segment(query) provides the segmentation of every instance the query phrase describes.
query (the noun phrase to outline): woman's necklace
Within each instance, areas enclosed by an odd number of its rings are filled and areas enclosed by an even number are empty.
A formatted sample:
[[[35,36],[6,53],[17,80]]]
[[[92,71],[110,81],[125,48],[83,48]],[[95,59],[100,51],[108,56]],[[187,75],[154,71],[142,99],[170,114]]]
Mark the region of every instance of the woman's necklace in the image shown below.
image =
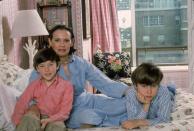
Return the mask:
[[[60,60],[60,64],[67,65],[69,62],[69,57],[64,57],[66,58],[61,58]]]
[[[66,61],[60,61],[60,64],[65,65],[66,65],[70,62]]]

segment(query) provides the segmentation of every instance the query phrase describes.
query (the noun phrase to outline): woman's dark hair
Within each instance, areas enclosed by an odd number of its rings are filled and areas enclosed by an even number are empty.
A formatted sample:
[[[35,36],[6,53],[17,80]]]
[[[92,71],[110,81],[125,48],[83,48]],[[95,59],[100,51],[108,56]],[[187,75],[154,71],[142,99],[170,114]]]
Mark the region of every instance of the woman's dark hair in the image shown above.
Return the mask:
[[[64,25],[58,25],[54,26],[50,31],[49,29],[49,36],[48,36],[52,41],[53,35],[53,33],[57,30],[64,30],[69,32],[71,36],[72,43],[74,44],[74,35],[72,29],[69,28]],[[69,55],[73,54],[76,50],[74,47],[70,47]]]
[[[51,61],[56,61],[58,67],[60,60],[60,58],[59,57],[52,48],[43,48],[45,49],[40,49],[36,54],[34,57],[33,61],[33,65],[36,70],[37,68],[37,67],[40,63],[45,62],[50,60]]]
[[[163,73],[162,72],[158,67],[151,63],[143,63],[137,67],[132,73],[132,74],[131,78],[134,85],[137,85],[138,83],[142,84],[151,85],[159,85],[163,77]]]

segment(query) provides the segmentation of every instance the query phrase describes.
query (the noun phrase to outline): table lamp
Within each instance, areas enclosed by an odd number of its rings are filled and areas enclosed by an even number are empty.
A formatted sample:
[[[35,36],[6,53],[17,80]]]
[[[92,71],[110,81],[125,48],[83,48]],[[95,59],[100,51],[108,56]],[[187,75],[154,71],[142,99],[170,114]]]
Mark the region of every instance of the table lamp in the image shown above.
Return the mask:
[[[21,10],[16,13],[16,16],[12,27],[11,34],[11,38],[24,37],[28,37],[28,43],[25,44],[24,49],[28,52],[29,58],[29,65],[31,69],[33,66],[33,58],[37,51],[36,46],[36,41],[35,39],[32,43],[32,36],[35,36],[48,35],[48,32],[37,11],[37,10],[33,9],[35,10]]]

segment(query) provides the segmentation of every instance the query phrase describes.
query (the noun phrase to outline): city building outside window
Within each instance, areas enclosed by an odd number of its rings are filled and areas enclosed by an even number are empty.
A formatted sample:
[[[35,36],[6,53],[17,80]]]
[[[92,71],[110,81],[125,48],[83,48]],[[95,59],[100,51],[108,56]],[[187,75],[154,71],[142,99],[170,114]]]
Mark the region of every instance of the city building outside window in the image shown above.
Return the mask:
[[[124,51],[128,51],[132,54],[134,66],[136,66],[144,62],[152,62],[159,65],[188,65],[188,42],[187,38],[188,34],[187,5],[187,0],[117,0],[117,7],[119,23],[121,39],[122,49]],[[123,14],[124,11],[127,14]]]

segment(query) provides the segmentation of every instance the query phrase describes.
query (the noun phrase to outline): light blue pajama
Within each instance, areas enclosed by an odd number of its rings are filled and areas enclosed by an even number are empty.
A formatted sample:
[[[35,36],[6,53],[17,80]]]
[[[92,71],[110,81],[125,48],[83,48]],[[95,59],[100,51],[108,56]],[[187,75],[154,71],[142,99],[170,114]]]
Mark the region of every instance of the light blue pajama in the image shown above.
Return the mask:
[[[109,126],[114,125],[111,123],[118,124],[121,118],[123,120],[126,115],[121,115],[121,113],[126,112],[125,101],[123,97],[124,93],[128,88],[126,84],[114,81],[110,79],[106,76],[98,69],[93,65],[87,61],[77,56],[73,55],[68,65],[68,68],[71,74],[71,81],[74,87],[74,101],[73,108],[69,121],[67,122],[67,126],[71,128],[79,128],[81,123],[90,123],[95,125],[104,126]],[[101,92],[101,93],[106,95],[107,96],[98,95],[89,93],[85,91],[86,81],[89,81],[91,85]],[[69,78],[65,75],[64,71],[63,66],[61,66],[58,73],[62,77],[66,80]],[[35,71],[33,71],[31,75],[30,80],[31,81],[37,78],[39,74]],[[105,117],[105,114],[111,114],[112,118]],[[108,106],[107,102],[110,102]],[[117,99],[112,99],[114,98],[119,98]]]
[[[134,87],[133,87],[129,90],[127,95],[126,97],[127,103],[126,101],[127,114],[128,120],[139,119],[146,119],[149,121],[149,125],[155,125],[159,123],[165,122],[169,122],[170,120],[170,114],[172,111],[174,103],[174,96],[170,90],[165,86],[160,86],[156,95],[151,102],[148,113],[143,110],[143,104],[137,99],[136,95],[136,91]]]
[[[168,88],[164,86],[160,86],[158,90],[157,94],[152,101],[148,112],[143,111],[143,104],[137,99],[136,95],[136,91],[134,87],[130,87],[127,94],[126,93],[126,97],[120,98],[116,98],[104,97],[100,97],[100,102],[95,104],[95,106],[91,106],[91,108],[90,109],[86,109],[82,111],[73,114],[75,115],[73,118],[76,119],[76,115],[80,116],[79,121],[83,122],[81,123],[93,124],[100,127],[101,126],[119,126],[123,121],[128,120],[141,119],[145,119],[149,121],[149,125],[153,126],[159,123],[165,122],[169,122],[170,120],[170,114],[172,110],[174,102],[174,96]],[[98,97],[96,100],[99,99]]]

